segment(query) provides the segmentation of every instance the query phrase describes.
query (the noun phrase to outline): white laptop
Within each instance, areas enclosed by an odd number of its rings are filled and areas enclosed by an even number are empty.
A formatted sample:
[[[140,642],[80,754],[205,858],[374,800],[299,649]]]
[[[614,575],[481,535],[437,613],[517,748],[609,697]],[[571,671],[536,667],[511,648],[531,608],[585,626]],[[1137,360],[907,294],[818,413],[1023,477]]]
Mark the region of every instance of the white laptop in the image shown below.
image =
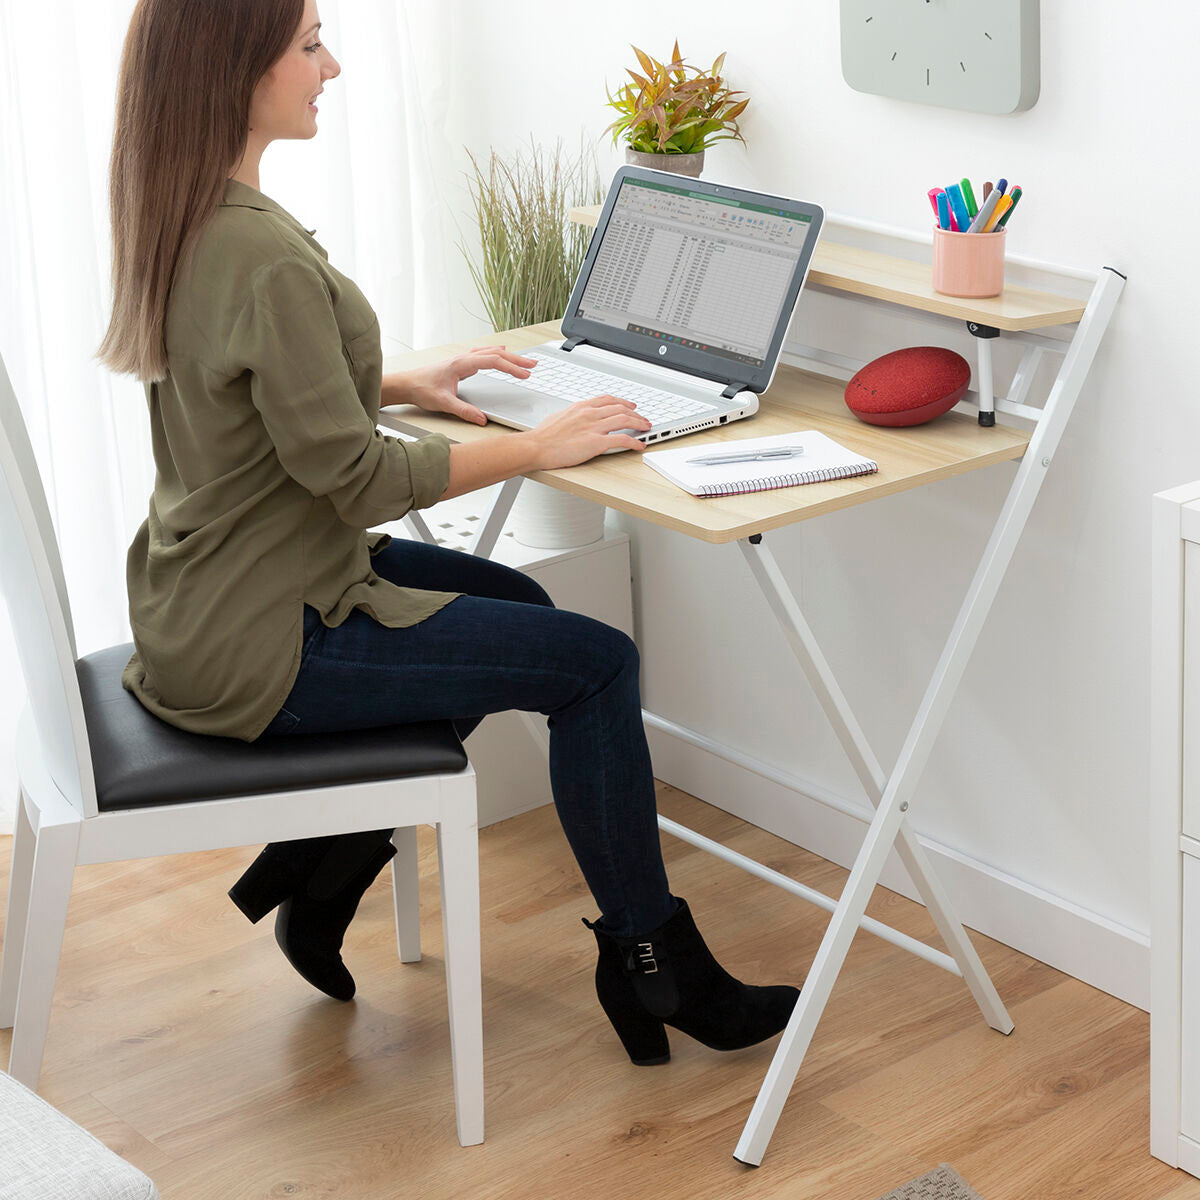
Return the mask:
[[[563,339],[520,352],[539,361],[525,381],[495,370],[484,370],[461,382],[458,395],[479,407],[492,421],[526,430],[571,402],[606,393],[630,400],[653,424],[649,431],[628,431],[645,443],[657,442],[753,415],[760,395],[770,384],[823,222],[823,210],[815,205],[642,168],[621,167],[615,175],[561,324]]]

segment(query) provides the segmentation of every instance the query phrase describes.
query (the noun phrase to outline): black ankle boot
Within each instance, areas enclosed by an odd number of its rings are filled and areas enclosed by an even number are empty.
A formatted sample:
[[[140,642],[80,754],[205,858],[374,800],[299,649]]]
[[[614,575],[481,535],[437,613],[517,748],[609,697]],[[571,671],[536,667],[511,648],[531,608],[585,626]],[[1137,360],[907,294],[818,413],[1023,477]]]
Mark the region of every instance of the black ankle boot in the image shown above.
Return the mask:
[[[252,923],[256,923],[306,883],[336,839],[328,836],[268,844],[227,893],[238,908]]]
[[[636,937],[614,937],[587,920],[583,921],[595,934],[600,951],[595,980],[599,1001],[635,1065],[650,1065],[667,1062],[671,1054],[664,1024],[678,1029],[713,1049],[728,1051],[754,1045],[784,1029],[800,993],[792,986],[750,987],[733,978],[717,963],[697,930],[686,902],[681,899],[676,913],[654,932]]]
[[[340,955],[344,936],[368,887],[397,852],[390,840],[392,830],[343,836],[337,839],[306,884],[279,905],[274,928],[276,941],[286,958],[306,982],[335,999],[347,1001],[354,997],[356,986]]]

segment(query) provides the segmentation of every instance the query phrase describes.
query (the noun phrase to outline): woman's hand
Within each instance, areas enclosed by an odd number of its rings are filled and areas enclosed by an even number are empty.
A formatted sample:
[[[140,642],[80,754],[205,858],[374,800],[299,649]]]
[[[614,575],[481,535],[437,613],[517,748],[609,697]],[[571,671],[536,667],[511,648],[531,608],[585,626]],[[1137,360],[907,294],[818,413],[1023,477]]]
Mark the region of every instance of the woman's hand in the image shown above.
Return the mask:
[[[613,449],[645,450],[645,445],[629,434],[615,432],[619,430],[648,431],[651,427],[651,421],[637,413],[634,403],[609,395],[601,395],[577,402],[545,419],[526,435],[535,443],[536,468],[546,470],[577,465]]]
[[[480,410],[457,396],[457,386],[463,380],[484,369],[496,369],[520,379],[527,379],[536,360],[508,351],[502,346],[490,346],[470,350],[449,360],[431,366],[383,376],[382,405],[411,403],[429,412],[443,412],[478,425],[487,425],[487,418]]]
[[[607,451],[615,449],[644,450],[643,444],[622,430],[646,431],[652,423],[637,413],[632,402],[608,394],[575,403],[548,418],[531,430],[451,445],[449,481],[441,499],[449,499],[531,471],[555,469],[579,464]]]

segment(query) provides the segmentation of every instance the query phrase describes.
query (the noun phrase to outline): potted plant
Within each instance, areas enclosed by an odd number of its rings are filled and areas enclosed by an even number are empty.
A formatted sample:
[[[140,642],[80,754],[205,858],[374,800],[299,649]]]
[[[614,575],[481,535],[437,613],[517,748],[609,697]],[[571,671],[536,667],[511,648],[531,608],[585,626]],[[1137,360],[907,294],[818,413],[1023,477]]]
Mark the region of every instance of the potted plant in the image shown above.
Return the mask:
[[[488,320],[497,333],[562,318],[588,247],[591,231],[567,218],[570,207],[600,203],[604,195],[593,150],[581,144],[578,158],[567,155],[560,142],[551,151],[531,143],[529,152],[501,158],[493,149],[485,165],[469,154],[472,170],[467,179],[479,235],[479,255],[473,256],[464,243],[460,244]],[[604,534],[604,506],[527,480],[520,490],[508,524],[517,542],[539,548],[583,545],[599,540]]]
[[[626,69],[631,81],[608,95],[608,104],[620,115],[605,132],[612,131],[614,144],[624,135],[627,162],[696,177],[701,173],[706,148],[721,140],[734,139],[744,141],[737,121],[750,101],[741,93],[729,90],[720,74],[726,53],[721,52],[708,72],[684,62],[676,39],[670,62],[660,62],[633,45],[641,71]]]
[[[460,244],[485,312],[497,332],[561,318],[588,246],[590,230],[567,219],[571,206],[596,204],[604,198],[594,155],[581,147],[579,158],[568,158],[560,143],[551,151],[531,144],[529,155],[518,153],[508,160],[492,151],[485,167],[469,154],[473,172],[467,177],[479,235],[479,256],[475,258]]]

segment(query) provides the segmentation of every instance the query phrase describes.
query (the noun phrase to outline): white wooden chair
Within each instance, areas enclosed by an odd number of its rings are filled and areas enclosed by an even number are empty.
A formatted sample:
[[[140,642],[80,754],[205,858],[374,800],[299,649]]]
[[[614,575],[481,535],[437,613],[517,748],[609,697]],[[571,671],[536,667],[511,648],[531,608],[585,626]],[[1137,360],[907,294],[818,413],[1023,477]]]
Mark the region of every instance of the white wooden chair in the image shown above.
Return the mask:
[[[457,1132],[463,1146],[483,1141],[482,1038],[477,820],[474,773],[449,722],[334,734],[262,739],[257,743],[187,734],[154,718],[121,686],[120,675],[132,647],[114,646],[78,661],[59,551],[32,449],[6,370],[0,359],[0,587],[7,601],[29,697],[18,735],[19,795],[0,978],[0,1028],[13,1027],[9,1073],[37,1089],[75,866],[396,826],[393,876],[399,955],[405,963],[420,959],[415,827],[422,823],[437,828]]]

